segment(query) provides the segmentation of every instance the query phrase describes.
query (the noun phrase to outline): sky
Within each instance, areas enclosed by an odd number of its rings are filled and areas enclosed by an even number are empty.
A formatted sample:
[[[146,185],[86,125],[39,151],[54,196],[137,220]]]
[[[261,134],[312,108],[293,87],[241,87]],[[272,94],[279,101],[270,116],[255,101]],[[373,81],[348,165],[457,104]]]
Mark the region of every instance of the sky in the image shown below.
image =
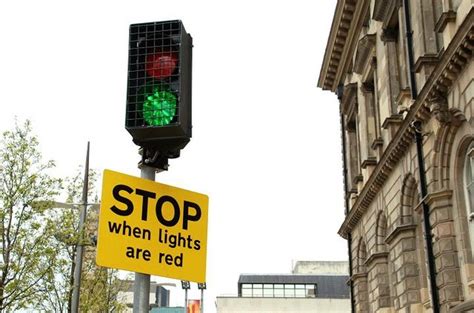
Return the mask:
[[[344,217],[342,164],[338,103],[335,95],[317,88],[317,82],[335,7],[335,1],[280,1],[155,0],[50,1],[18,0],[0,2],[0,131],[11,129],[16,121],[31,120],[45,160],[56,160],[56,167],[51,174],[61,177],[72,176],[84,161],[87,142],[91,144],[90,166],[100,172],[108,169],[139,177],[137,148],[124,128],[129,24],[180,19],[193,38],[193,138],[179,158],[170,160],[169,171],[156,174],[156,181],[209,195],[206,312],[215,312],[215,297],[221,295],[236,295],[238,278],[240,273],[289,273],[296,260],[347,260],[347,244],[337,233]],[[183,300],[181,288],[172,288],[172,305],[182,305]],[[195,283],[189,298],[200,298]],[[151,277],[156,282],[169,281],[159,277]]]

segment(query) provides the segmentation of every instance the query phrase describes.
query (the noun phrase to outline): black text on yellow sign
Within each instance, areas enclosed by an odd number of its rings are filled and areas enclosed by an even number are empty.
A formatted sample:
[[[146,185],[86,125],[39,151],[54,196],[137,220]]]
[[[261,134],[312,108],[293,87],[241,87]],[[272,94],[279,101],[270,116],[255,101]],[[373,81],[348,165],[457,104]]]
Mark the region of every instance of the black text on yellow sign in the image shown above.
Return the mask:
[[[104,170],[102,197],[99,220],[97,255],[97,265],[183,280],[198,282],[205,282],[206,268],[208,206],[208,197],[205,195],[108,170]]]

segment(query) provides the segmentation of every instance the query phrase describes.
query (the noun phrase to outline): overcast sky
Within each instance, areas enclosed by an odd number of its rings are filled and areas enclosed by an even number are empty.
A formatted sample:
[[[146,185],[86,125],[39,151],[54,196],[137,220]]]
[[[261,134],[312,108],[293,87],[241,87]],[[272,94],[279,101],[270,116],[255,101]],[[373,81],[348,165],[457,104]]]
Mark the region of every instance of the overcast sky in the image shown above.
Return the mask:
[[[239,273],[289,273],[295,260],[347,260],[346,242],[336,234],[344,218],[342,169],[338,105],[335,95],[316,88],[336,1],[249,1],[182,1],[176,0],[134,1],[15,1],[0,2],[0,130],[11,129],[16,115],[19,121],[30,119],[39,138],[44,158],[57,161],[54,175],[63,177],[73,175],[78,165],[83,165],[87,141],[91,141],[91,167],[100,171],[110,169],[139,177],[137,148],[124,128],[128,37],[128,28],[131,23],[181,19],[193,39],[193,138],[178,159],[170,160],[170,171],[157,174],[157,181],[209,195],[208,261],[207,268],[208,291],[205,299],[207,312],[215,312],[214,300],[217,295],[236,294]],[[174,305],[182,305],[181,290],[172,289]],[[199,297],[195,284],[190,297]]]

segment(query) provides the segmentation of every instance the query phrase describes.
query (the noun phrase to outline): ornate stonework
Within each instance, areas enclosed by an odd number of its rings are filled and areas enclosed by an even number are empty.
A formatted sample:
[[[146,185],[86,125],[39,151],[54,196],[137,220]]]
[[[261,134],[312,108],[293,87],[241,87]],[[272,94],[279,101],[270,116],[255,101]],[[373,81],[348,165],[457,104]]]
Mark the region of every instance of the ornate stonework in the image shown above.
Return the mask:
[[[343,134],[347,139],[344,160],[350,180],[346,187],[347,213],[338,233],[344,238],[351,238],[353,298],[356,312],[433,312],[474,312],[474,225],[470,224],[464,169],[466,148],[474,138],[474,65],[472,61],[474,46],[474,10],[471,0],[413,1],[389,0],[364,0],[360,1],[338,1],[318,84],[321,89],[333,91],[342,90],[340,107],[343,118]],[[413,126],[414,121],[422,122],[423,147],[428,196],[423,200],[418,191],[420,182]],[[429,224],[431,228],[435,270],[431,274],[426,267],[425,243],[421,200],[429,206]],[[428,288],[430,275],[435,275],[440,308],[432,308],[432,294]],[[403,3],[408,3],[414,39],[411,46],[406,33],[406,11]],[[408,78],[411,74],[416,83],[415,89]],[[409,49],[413,56],[410,64]]]

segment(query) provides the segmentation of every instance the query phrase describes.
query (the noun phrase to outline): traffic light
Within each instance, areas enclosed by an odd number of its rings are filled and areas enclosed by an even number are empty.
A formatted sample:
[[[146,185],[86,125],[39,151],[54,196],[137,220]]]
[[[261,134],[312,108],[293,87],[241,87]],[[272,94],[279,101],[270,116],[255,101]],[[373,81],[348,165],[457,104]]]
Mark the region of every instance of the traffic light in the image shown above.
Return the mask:
[[[158,153],[162,156],[171,158],[179,156],[179,152],[189,141],[191,137],[191,89],[192,55],[192,38],[186,31],[181,21],[175,20],[130,25],[129,38],[128,81],[125,127],[133,137],[133,141],[147,152]]]

